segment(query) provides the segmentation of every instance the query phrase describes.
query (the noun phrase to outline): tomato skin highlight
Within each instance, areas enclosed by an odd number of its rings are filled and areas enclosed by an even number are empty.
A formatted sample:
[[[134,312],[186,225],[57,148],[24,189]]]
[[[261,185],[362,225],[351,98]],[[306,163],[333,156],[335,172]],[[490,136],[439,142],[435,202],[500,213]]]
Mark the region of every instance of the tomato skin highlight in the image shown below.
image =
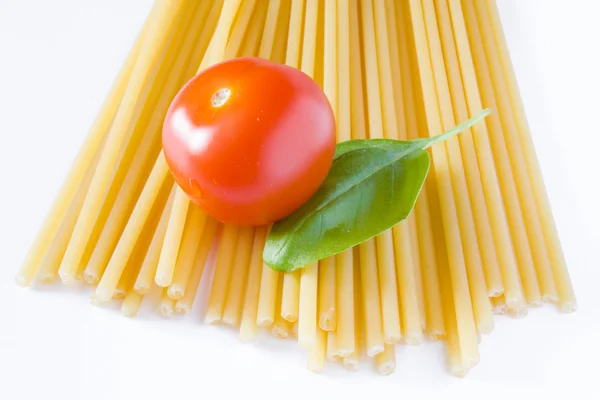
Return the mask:
[[[330,169],[335,151],[335,120],[330,104],[320,87],[309,77],[297,69],[258,58],[237,58],[206,69],[187,83],[173,100],[163,126],[163,148],[167,162],[176,181],[185,192],[210,215],[222,222],[243,225],[261,225],[274,222],[287,216],[296,210],[316,192]]]

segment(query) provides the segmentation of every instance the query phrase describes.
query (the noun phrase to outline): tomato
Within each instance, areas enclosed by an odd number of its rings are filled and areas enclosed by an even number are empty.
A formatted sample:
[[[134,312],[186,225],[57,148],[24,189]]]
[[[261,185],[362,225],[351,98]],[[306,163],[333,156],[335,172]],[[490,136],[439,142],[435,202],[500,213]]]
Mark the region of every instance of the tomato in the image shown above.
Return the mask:
[[[167,162],[178,185],[210,215],[222,222],[244,225],[260,225],[274,222],[287,216],[296,210],[315,193],[325,178],[331,166],[335,150],[335,119],[330,105],[324,93],[312,79],[299,70],[258,58],[238,58],[218,64],[202,72],[190,80],[175,97],[166,116],[163,128],[163,149]]]

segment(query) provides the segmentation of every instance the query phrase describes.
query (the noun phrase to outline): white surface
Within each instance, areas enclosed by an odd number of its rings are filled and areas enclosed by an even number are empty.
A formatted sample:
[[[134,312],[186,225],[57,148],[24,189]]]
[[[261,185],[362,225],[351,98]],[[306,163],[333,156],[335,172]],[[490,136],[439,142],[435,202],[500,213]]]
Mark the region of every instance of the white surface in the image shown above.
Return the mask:
[[[440,343],[399,349],[397,372],[391,377],[380,377],[367,365],[358,373],[349,373],[336,366],[329,366],[321,376],[305,371],[305,356],[295,343],[266,338],[253,345],[240,344],[231,329],[201,325],[198,318],[164,320],[149,312],[131,321],[114,310],[90,307],[87,293],[55,286],[41,290],[20,290],[13,281],[19,266],[151,4],[151,0],[23,1],[0,0],[0,288],[0,397],[7,399],[159,399],[181,399],[220,396],[245,398],[251,394],[286,394],[304,399],[318,395],[405,398],[406,394],[453,396],[461,392],[470,397],[518,395],[526,391],[537,396],[547,391],[594,390],[597,379],[600,335],[599,268],[600,227],[599,162],[600,65],[597,56],[597,39],[600,35],[597,1],[590,1],[499,0],[502,16],[535,140],[581,309],[572,315],[561,315],[551,307],[532,311],[525,320],[498,318],[495,332],[483,338],[480,363],[463,381],[450,376],[446,369],[445,356]]]

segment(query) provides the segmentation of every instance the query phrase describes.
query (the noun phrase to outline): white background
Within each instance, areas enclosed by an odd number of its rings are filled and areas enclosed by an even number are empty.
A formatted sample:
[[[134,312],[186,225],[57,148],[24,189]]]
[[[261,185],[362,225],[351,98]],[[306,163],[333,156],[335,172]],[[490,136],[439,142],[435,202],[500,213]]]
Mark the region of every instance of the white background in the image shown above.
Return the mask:
[[[241,345],[230,329],[201,325],[198,310],[188,319],[163,320],[147,309],[137,319],[125,319],[116,310],[89,306],[89,292],[53,286],[44,289],[24,290],[14,284],[15,274],[151,4],[151,0],[0,0],[0,399],[156,399],[182,399],[219,396],[245,397],[260,394],[306,398],[313,396],[404,398],[408,395],[455,397],[459,392],[471,398],[519,396],[527,392],[539,396],[549,391],[566,394],[579,390],[597,392],[600,331],[599,212],[600,83],[598,2],[591,0],[498,0],[517,74],[579,302],[579,312],[563,316],[550,307],[534,310],[524,321],[498,317],[496,331],[482,339],[480,364],[463,380],[451,377],[446,370],[444,350],[439,343],[399,349],[397,372],[389,377],[379,377],[368,364],[358,373],[350,373],[333,364],[320,376],[305,371],[305,355],[294,342],[264,338],[254,345]]]

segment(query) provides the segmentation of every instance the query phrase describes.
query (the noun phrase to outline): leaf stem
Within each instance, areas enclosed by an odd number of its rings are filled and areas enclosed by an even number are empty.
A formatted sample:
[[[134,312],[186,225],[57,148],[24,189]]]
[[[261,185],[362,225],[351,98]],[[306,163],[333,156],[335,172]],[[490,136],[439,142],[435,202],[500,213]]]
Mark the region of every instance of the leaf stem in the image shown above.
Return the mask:
[[[435,144],[448,139],[469,128],[473,126],[482,120],[492,112],[488,107],[477,114],[473,117],[457,125],[448,131],[437,136],[432,137],[428,139],[423,139],[429,142],[424,147],[425,149]]]

